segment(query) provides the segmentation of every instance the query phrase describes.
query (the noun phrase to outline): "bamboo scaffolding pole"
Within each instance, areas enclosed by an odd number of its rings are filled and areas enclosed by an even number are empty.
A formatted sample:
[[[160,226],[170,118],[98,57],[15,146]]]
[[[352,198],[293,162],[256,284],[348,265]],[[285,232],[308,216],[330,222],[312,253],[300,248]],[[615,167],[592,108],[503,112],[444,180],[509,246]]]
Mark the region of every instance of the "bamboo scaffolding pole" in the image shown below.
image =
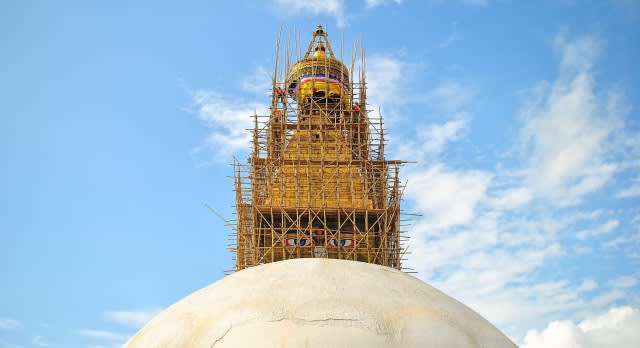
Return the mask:
[[[290,34],[281,59],[281,32],[277,38],[271,89],[271,103],[269,115],[253,115],[252,151],[247,165],[233,160],[236,200],[236,226],[228,247],[235,251],[234,260],[238,270],[264,263],[292,258],[313,257],[338,258],[375,263],[403,270],[402,259],[407,252],[407,236],[403,234],[400,204],[404,187],[399,180],[399,167],[410,162],[385,159],[385,134],[381,111],[374,117],[370,117],[366,105],[366,62],[362,40],[354,45],[351,54],[350,70],[336,59],[325,31],[319,26],[314,33],[304,56],[294,64],[291,55],[301,49],[296,33]],[[340,98],[331,99],[327,88],[323,93],[300,99],[300,80],[291,80],[302,62],[307,62],[311,78],[310,87],[312,91],[321,90],[326,77],[336,76],[340,81]],[[340,60],[344,55],[344,45],[341,41],[339,54]],[[353,80],[358,61],[358,81]],[[359,110],[354,107],[356,101],[360,103]]]

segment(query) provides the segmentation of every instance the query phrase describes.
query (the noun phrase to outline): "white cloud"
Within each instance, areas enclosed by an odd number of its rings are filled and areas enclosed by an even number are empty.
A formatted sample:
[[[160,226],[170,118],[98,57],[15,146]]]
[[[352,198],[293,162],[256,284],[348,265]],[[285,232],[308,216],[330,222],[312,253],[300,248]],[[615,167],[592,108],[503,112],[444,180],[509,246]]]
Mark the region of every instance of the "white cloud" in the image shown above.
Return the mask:
[[[636,263],[640,260],[640,229],[636,227],[629,230],[622,230],[614,235],[615,237],[612,238],[603,242],[602,246],[604,249],[619,255],[623,255]]]
[[[603,186],[615,171],[617,165],[609,161],[609,139],[620,127],[621,114],[613,112],[608,100],[596,94],[590,72],[563,66],[561,76],[555,83],[541,85],[539,98],[522,110],[525,125],[522,132],[529,158],[524,170],[506,171],[499,168],[495,172],[469,169],[461,170],[450,169],[443,163],[424,169],[418,168],[408,175],[407,198],[415,204],[414,209],[423,214],[412,227],[410,247],[409,265],[418,269],[421,278],[464,302],[498,325],[507,325],[514,333],[548,318],[554,314],[608,306],[626,296],[620,287],[591,293],[599,286],[593,279],[573,280],[541,277],[540,272],[553,259],[557,259],[569,251],[561,236],[582,237],[605,236],[620,225],[617,219],[602,220],[605,214],[601,211],[574,213],[525,210],[538,198],[548,198],[555,203],[576,203],[582,196]],[[428,94],[428,99],[440,110],[455,113],[465,108],[474,95],[472,91],[456,82],[438,86]],[[455,140],[469,127],[452,127],[438,127],[439,132],[430,132],[434,142],[426,147],[444,152],[450,140]],[[561,63],[592,67],[576,58],[567,58]],[[572,52],[588,45],[570,46]],[[581,232],[575,232],[575,226],[581,226]]]
[[[631,198],[640,196],[640,175],[639,175],[633,179],[631,185],[619,191],[616,195],[616,197],[621,198]]]
[[[609,283],[609,287],[599,287],[597,282],[589,278],[578,281],[560,277],[548,268],[550,262],[561,261],[572,244],[565,244],[563,236],[572,236],[574,227],[598,222],[604,214],[600,212],[564,214],[547,216],[519,214],[511,214],[508,209],[495,208],[490,200],[488,204],[479,203],[476,216],[467,224],[460,228],[437,229],[421,220],[412,230],[410,265],[415,265],[421,278],[460,300],[516,337],[523,334],[523,328],[541,324],[543,320],[548,319],[560,313],[601,309],[626,297],[635,284],[626,278]],[[599,226],[612,226],[616,223],[604,224]]]
[[[17,320],[12,318],[0,318],[0,329],[13,330],[17,328],[21,325],[20,321]]]
[[[129,335],[107,331],[101,330],[86,329],[77,330],[78,334],[83,336],[95,339],[111,341],[119,341],[124,342],[129,339]]]
[[[308,0],[304,1],[294,0],[273,0],[276,12],[291,16],[303,14],[320,15],[326,15],[334,17],[337,23],[338,27],[342,27],[346,26],[346,17],[345,0]]]
[[[619,198],[623,198],[636,197],[640,196],[640,184],[634,184],[634,185],[619,192],[616,196]]]
[[[464,118],[462,119],[450,120],[443,124],[430,125],[427,129],[418,134],[419,138],[423,141],[422,149],[425,153],[436,155],[442,152],[446,145],[461,138],[468,130],[468,119]]]
[[[463,4],[477,6],[483,6],[487,5],[489,1],[487,0],[460,0]]]
[[[406,79],[405,75],[408,64],[400,59],[385,55],[373,55],[367,58],[366,65],[366,77],[368,102],[371,108],[376,109],[383,106],[390,106],[389,103],[398,102],[398,98],[399,92],[402,88],[402,84]]]
[[[576,233],[577,238],[583,240],[589,238],[598,236],[609,233],[619,226],[619,221],[612,219],[597,227],[593,229],[589,230],[583,230]]]
[[[462,195],[454,188],[466,181],[453,175],[455,184],[447,184],[448,180],[438,180],[438,167],[416,170],[419,175],[409,174],[407,196],[415,205],[417,212],[424,214],[412,228],[409,261],[419,272],[421,278],[435,285],[470,306],[493,322],[518,335],[522,334],[522,328],[540,325],[561,314],[584,313],[588,310],[601,310],[625,298],[636,285],[635,278],[620,278],[607,282],[608,287],[600,287],[594,279],[572,279],[573,275],[549,273],[548,268],[554,260],[561,262],[563,255],[574,252],[591,237],[602,237],[604,247],[621,221],[606,210],[580,211],[574,206],[587,194],[602,188],[622,165],[614,148],[624,124],[625,109],[619,105],[619,93],[599,93],[591,71],[600,44],[596,38],[584,37],[571,41],[559,36],[554,44],[562,56],[558,80],[551,83],[540,83],[530,102],[520,111],[524,122],[521,134],[525,166],[507,171],[498,165],[496,171],[458,170],[448,168],[446,172],[461,173],[481,172],[487,180],[479,191],[466,189]],[[427,96],[441,110],[453,113],[463,110],[473,97],[472,91],[455,82],[437,87]],[[433,147],[445,153],[448,141],[435,142]],[[432,186],[429,181],[446,183]],[[446,168],[446,163],[439,163],[440,168]],[[559,206],[551,208],[549,202]]]
[[[448,170],[442,165],[436,165],[426,170],[414,172],[407,178],[411,189],[407,191],[407,197],[414,201],[417,209],[426,215],[429,222],[439,228],[448,227],[467,223],[473,219],[475,207],[484,197],[492,176],[490,173],[476,170],[468,171],[454,171]]]
[[[453,80],[442,83],[425,92],[409,88],[413,82],[412,78],[425,62],[415,62],[404,59],[401,54],[397,56],[390,54],[375,54],[367,57],[366,64],[366,72],[367,94],[369,108],[377,111],[379,107],[384,111],[386,123],[392,123],[398,119],[403,118],[406,110],[399,112],[401,107],[411,104],[417,104],[447,115],[451,119],[469,122],[470,116],[465,110],[476,94],[474,90],[457,81]],[[360,67],[356,66],[356,77]],[[416,124],[414,119],[411,124]]]
[[[163,310],[155,307],[150,309],[119,311],[113,311],[105,312],[105,317],[111,321],[131,328],[138,329],[146,324],[150,320]],[[131,334],[126,334],[103,330],[87,329],[76,330],[77,334],[96,340],[105,341],[107,346],[112,347],[121,347],[129,338]],[[86,348],[99,348],[106,347],[105,345],[91,345]]]
[[[589,36],[581,37],[570,42],[562,33],[555,39],[555,47],[561,53],[560,77],[552,83],[542,83],[537,87],[530,103],[520,111],[525,123],[521,135],[522,142],[530,155],[528,166],[528,180],[533,192],[542,197],[549,198],[556,204],[561,206],[574,205],[581,201],[582,196],[597,190],[610,180],[617,168],[616,164],[610,161],[611,139],[615,132],[621,129],[624,113],[618,103],[619,96],[614,93],[600,95],[595,92],[595,82],[590,70],[598,54],[600,45],[597,39]]]
[[[577,325],[570,321],[552,321],[543,331],[531,330],[526,335],[522,348],[602,348],[635,347],[640,341],[640,312],[636,309],[629,307],[611,308],[608,312],[584,320]]]
[[[390,3],[402,4],[403,0],[365,0],[366,5],[368,8],[372,8]]]
[[[442,48],[444,48],[448,47],[452,44],[460,40],[460,35],[456,32],[454,32],[450,34],[441,42],[439,46]]]
[[[347,25],[348,19],[347,2],[343,0],[307,0],[303,1],[295,0],[272,0],[274,6],[273,10],[278,13],[289,16],[302,15],[325,15],[333,17],[336,21],[338,27],[343,28]],[[370,9],[391,3],[402,4],[403,0],[364,0],[365,6]]]
[[[23,348],[22,346],[13,344],[3,340],[4,339],[0,338],[0,347],[7,348]]]
[[[129,327],[136,328],[140,328],[163,310],[159,308],[153,308],[151,309],[136,310],[124,311],[114,311],[106,312],[106,317],[111,320],[115,322]]]
[[[592,279],[584,279],[582,283],[578,288],[578,291],[582,292],[586,291],[590,291],[595,289],[598,288],[598,284]]]
[[[592,280],[585,280],[575,284],[567,280],[542,280],[535,275],[547,261],[562,254],[561,246],[553,242],[542,248],[529,247],[520,249],[502,248],[500,244],[500,234],[493,234],[493,241],[485,232],[465,232],[463,249],[455,255],[444,255],[449,259],[444,262],[426,265],[434,268],[435,273],[428,275],[430,283],[474,309],[490,321],[506,330],[515,337],[522,334],[522,328],[538,324],[542,319],[554,314],[586,308],[599,308],[620,298],[620,292],[612,293],[608,296],[590,300],[585,300],[598,285]],[[431,260],[442,260],[442,252],[460,248],[456,243],[448,243],[447,247],[440,250],[432,247],[427,250],[441,254]],[[439,239],[426,244],[439,244]],[[462,237],[457,234],[449,239]]]
[[[470,89],[457,82],[448,82],[438,86],[429,92],[427,96],[427,102],[433,106],[445,112],[455,112],[460,110],[474,97],[474,92]]]
[[[532,195],[531,190],[525,187],[516,187],[514,188],[510,188],[495,192],[495,196],[490,198],[488,201],[489,204],[496,209],[515,209],[520,207],[528,203],[532,200]]]
[[[264,67],[260,66],[256,68],[254,73],[246,77],[241,81],[240,86],[243,91],[251,93],[261,97],[270,95],[272,86],[272,76]]]
[[[211,90],[198,90],[192,93],[192,111],[204,122],[205,126],[211,130],[203,145],[193,149],[194,154],[200,154],[203,149],[210,149],[214,154],[213,161],[221,162],[228,161],[230,156],[239,151],[246,151],[251,141],[251,132],[248,130],[253,128],[253,116],[255,112],[262,115],[266,114],[266,103],[230,98]]]
[[[469,117],[463,112],[457,114],[458,118],[452,119],[443,123],[435,124],[420,125],[415,131],[416,140],[407,140],[395,143],[394,152],[393,157],[402,158],[410,158],[421,164],[432,163],[439,156],[444,153],[449,144],[464,139],[469,131]],[[419,165],[418,167],[409,169],[421,171],[426,171],[423,165]]]
[[[412,96],[405,99],[392,94],[388,96],[389,101],[387,105],[391,104],[392,108],[391,116],[410,122],[411,128],[415,128],[416,141],[406,140],[402,142],[394,143],[398,151],[395,155],[399,158],[409,158],[419,162],[432,163],[434,158],[444,153],[449,144],[466,138],[470,130],[471,115],[465,110],[473,98],[474,92],[467,87],[457,82],[450,81],[439,85],[425,93],[406,90],[406,93],[398,93]],[[445,114],[447,120],[442,123],[420,124],[414,117],[410,121],[403,117],[409,112],[405,106],[411,103],[424,105],[428,110],[434,111],[438,114]],[[404,83],[399,80],[390,85],[395,89],[406,88],[406,77]],[[400,66],[399,70],[410,70],[414,68],[407,62],[398,61]],[[406,123],[404,121],[402,134],[406,134]],[[388,113],[384,119],[389,120]],[[423,166],[417,170],[424,170]],[[440,119],[442,116],[433,116]]]
[[[627,276],[621,276],[617,278],[613,279],[608,282],[609,285],[615,288],[630,288],[635,286],[639,283],[637,278],[631,276],[625,275]]]
[[[583,72],[588,71],[593,67],[601,51],[602,43],[597,37],[587,35],[573,39],[568,38],[567,32],[562,31],[554,39],[554,48],[561,56],[560,68],[562,73],[567,74],[579,74]]]
[[[45,341],[43,336],[36,336],[32,338],[32,343],[34,346],[45,347],[50,345],[46,342]]]

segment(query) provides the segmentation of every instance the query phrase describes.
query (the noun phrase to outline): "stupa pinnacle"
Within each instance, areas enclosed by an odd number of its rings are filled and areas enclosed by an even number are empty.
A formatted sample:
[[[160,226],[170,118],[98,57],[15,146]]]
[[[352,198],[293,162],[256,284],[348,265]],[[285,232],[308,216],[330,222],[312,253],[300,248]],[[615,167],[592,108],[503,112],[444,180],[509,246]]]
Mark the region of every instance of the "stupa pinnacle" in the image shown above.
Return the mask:
[[[326,32],[319,24],[303,57],[292,65],[285,66],[285,78],[279,79],[277,67],[272,82],[270,114],[263,116],[255,116],[253,135],[253,150],[247,164],[236,163],[235,180],[237,219],[235,257],[237,270],[260,264],[295,258],[328,258],[361,261],[401,269],[400,196],[402,191],[398,173],[402,161],[393,161],[385,159],[383,122],[380,118],[372,120],[367,110],[365,74],[363,70],[355,83],[352,71],[336,58]]]

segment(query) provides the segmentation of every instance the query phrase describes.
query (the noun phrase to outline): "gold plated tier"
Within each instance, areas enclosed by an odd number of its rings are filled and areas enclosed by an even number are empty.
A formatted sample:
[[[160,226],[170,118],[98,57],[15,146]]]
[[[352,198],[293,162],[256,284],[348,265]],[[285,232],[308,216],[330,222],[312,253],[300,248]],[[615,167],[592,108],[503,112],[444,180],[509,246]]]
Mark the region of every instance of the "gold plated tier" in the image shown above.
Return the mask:
[[[299,60],[292,68],[287,79],[287,87],[289,94],[293,96],[300,105],[308,104],[312,97],[320,97],[337,98],[348,102],[349,88],[349,71],[343,63],[334,57],[326,32],[319,25],[314,33],[308,49],[303,59]]]
[[[255,116],[253,135],[253,149],[248,165],[236,163],[236,207],[237,221],[235,253],[237,270],[261,264],[295,258],[334,258],[373,263],[401,269],[400,196],[403,188],[397,175],[402,161],[386,160],[384,152],[384,134],[382,120],[372,121],[366,109],[365,74],[360,74],[358,82],[350,81],[348,68],[334,56],[325,30],[317,26],[305,55],[292,66],[284,81],[273,80],[270,115]]]

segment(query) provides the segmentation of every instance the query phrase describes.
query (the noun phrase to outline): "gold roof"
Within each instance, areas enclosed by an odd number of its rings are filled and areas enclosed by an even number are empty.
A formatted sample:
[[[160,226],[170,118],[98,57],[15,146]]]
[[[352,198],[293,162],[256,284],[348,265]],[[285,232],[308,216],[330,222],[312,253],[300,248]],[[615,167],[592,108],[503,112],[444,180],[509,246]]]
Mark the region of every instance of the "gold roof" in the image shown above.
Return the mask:
[[[323,29],[319,24],[313,34],[307,50],[303,58],[297,62],[292,68],[287,79],[287,86],[291,89],[296,87],[299,83],[302,77],[310,75],[316,76],[321,75],[334,78],[345,84],[349,82],[349,70],[341,61],[336,58],[331,48],[327,33]]]

